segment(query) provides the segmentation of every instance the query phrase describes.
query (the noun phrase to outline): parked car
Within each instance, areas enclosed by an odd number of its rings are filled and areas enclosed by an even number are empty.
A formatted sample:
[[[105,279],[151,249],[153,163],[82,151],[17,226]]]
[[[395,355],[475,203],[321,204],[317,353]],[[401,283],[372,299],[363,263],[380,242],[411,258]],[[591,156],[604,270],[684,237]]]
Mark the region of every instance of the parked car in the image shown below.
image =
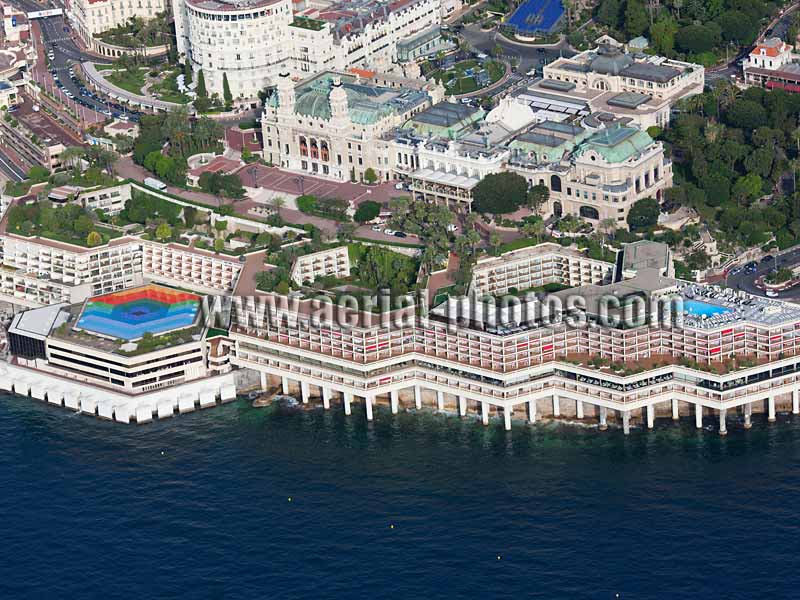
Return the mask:
[[[394,236],[400,238],[406,238],[407,236],[407,234],[401,231],[396,231],[398,232],[394,232]]]
[[[372,228],[372,230],[378,232],[382,231],[382,227],[379,225],[373,225]]]
[[[775,256],[773,255],[765,255],[761,260],[762,264],[763,263],[771,262],[775,260]]]
[[[382,231],[387,235],[395,235],[396,232],[393,230],[389,228],[386,228]]]

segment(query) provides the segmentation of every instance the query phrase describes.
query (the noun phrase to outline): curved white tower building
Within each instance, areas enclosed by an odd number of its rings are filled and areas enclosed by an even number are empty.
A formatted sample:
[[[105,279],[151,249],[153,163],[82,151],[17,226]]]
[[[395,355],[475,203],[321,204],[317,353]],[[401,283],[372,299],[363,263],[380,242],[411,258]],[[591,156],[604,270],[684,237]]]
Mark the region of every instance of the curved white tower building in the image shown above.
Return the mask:
[[[255,98],[260,90],[276,82],[277,76],[290,56],[290,43],[288,37],[288,27],[292,20],[291,0],[173,0],[178,52],[190,60],[196,73],[202,69],[208,93],[223,96],[223,77],[226,73],[233,98]]]

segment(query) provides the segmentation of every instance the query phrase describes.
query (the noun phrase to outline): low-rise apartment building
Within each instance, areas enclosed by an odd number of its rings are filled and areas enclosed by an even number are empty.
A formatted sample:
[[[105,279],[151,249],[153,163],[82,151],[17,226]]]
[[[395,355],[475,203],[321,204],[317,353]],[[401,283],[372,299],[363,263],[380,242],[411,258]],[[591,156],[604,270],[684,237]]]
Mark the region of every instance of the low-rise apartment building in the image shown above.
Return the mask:
[[[340,278],[349,277],[351,268],[348,246],[340,246],[297,257],[293,263],[290,275],[292,280],[298,285],[302,285],[307,282],[313,282],[319,277],[333,277]]]

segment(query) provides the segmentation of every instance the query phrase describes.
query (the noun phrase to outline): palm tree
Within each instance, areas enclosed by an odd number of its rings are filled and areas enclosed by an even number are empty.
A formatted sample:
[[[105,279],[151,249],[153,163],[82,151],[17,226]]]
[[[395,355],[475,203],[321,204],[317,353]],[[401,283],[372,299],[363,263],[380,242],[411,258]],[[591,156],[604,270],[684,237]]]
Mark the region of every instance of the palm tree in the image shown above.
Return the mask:
[[[271,205],[277,213],[282,208],[285,206],[286,202],[283,197],[278,196],[271,199]]]
[[[598,230],[603,236],[603,244],[606,245],[606,238],[609,234],[613,234],[616,228],[616,223],[615,219],[611,218],[604,218],[598,225]]]
[[[527,236],[536,239],[537,243],[539,242],[544,231],[544,224],[543,220],[539,219],[534,219],[536,220],[531,220],[525,223],[522,228],[522,233]]]
[[[70,168],[74,168],[80,165],[80,160],[85,157],[86,151],[84,147],[68,147],[62,151],[59,157],[62,163]]]
[[[500,236],[496,231],[492,231],[489,236],[488,240],[494,255],[498,254],[499,249],[502,244],[502,240]]]

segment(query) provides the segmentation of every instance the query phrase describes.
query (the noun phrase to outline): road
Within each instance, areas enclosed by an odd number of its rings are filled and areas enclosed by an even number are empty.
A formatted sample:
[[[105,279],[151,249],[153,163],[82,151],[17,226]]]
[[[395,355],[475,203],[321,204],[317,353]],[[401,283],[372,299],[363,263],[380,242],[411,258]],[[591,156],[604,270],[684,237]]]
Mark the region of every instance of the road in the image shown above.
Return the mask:
[[[746,274],[742,271],[734,275],[729,275],[726,279],[726,285],[732,288],[742,290],[754,295],[765,296],[765,292],[755,286],[755,280],[759,277],[765,275],[774,269],[782,267],[792,268],[800,263],[800,245],[791,250],[781,254],[773,261],[763,263],[759,263],[756,273],[752,274]],[[800,286],[798,286],[783,292],[779,293],[777,297],[784,300],[796,300],[800,299]]]
[[[519,61],[518,72],[526,73],[533,68],[538,68],[560,57],[573,57],[576,53],[565,40],[558,44],[549,46],[534,46],[510,41],[499,35],[495,30],[483,31],[476,23],[465,27],[458,34],[474,48],[488,54],[498,45],[502,48],[505,58],[515,58]]]

